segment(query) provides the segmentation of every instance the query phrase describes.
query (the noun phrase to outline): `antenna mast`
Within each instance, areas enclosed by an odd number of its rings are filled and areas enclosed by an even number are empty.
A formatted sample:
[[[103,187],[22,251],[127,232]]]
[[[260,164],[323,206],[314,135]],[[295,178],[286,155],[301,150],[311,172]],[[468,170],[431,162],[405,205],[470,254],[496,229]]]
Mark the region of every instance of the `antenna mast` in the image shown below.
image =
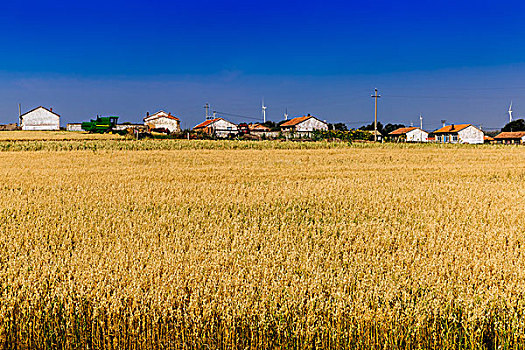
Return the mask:
[[[419,117],[420,121],[420,129],[423,130],[423,120],[422,113],[420,113],[420,119]]]

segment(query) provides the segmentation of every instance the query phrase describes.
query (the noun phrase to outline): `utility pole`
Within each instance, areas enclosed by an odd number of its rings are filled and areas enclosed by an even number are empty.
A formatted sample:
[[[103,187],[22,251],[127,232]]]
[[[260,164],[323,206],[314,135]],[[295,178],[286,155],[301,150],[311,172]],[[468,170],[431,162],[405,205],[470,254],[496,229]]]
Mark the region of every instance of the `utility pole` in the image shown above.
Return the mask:
[[[378,98],[382,97],[378,94],[378,90],[376,87],[375,92],[375,94],[370,96],[373,98],[375,98],[375,109],[374,128],[374,141],[377,142],[377,118],[378,102]]]

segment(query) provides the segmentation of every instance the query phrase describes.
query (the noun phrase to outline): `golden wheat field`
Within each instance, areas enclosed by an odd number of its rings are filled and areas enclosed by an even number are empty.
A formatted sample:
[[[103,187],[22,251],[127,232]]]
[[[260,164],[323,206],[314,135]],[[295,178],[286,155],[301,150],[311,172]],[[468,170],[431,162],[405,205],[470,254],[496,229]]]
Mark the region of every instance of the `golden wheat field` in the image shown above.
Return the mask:
[[[0,344],[2,348],[36,349],[428,349],[512,349],[525,347],[525,161],[525,148],[488,146],[473,147],[389,146],[343,146],[333,149],[223,149],[43,151],[0,152]]]

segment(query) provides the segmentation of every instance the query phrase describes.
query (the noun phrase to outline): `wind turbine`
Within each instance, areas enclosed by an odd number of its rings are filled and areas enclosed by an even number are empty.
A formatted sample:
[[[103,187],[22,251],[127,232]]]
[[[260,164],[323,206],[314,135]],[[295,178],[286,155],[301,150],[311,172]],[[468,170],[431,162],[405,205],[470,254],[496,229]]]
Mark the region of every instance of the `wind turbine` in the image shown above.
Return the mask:
[[[509,123],[512,122],[512,101],[511,101],[508,112],[509,116]]]
[[[263,119],[263,123],[266,123],[266,112],[267,106],[264,105],[264,99],[262,99],[262,107]]]
[[[420,113],[420,118],[419,116],[420,122],[420,129],[423,130],[423,120],[422,113]]]
[[[285,120],[288,120],[288,116],[289,116],[287,111],[287,107],[285,110],[285,115],[284,113]]]

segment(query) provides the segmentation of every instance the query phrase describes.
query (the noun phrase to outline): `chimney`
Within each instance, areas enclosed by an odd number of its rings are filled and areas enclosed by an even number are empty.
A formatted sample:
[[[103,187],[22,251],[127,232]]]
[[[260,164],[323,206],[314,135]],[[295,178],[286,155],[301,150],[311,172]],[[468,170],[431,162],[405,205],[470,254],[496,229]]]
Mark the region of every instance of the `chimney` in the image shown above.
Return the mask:
[[[149,112],[147,112],[146,117],[149,117]]]
[[[51,113],[53,110],[52,106],[50,109]]]
[[[451,128],[450,131],[454,130],[454,124],[451,124]]]

